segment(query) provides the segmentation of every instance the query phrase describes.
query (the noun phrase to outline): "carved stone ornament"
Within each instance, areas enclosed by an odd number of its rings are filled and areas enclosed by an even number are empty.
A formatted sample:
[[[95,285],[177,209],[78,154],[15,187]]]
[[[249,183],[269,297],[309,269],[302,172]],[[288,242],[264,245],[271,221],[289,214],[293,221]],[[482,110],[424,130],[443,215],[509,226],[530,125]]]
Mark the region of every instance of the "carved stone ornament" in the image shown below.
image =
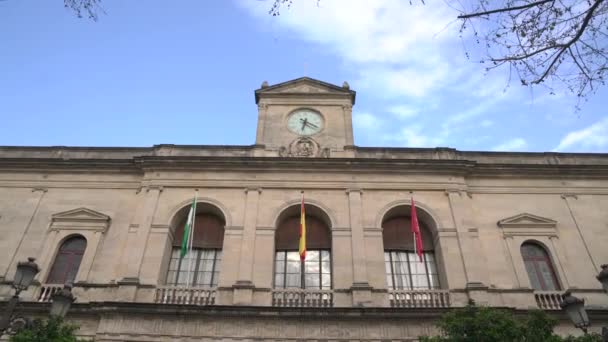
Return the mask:
[[[319,147],[317,143],[313,140],[309,138],[299,138],[293,142],[290,146],[290,154],[295,157],[316,157],[319,151]]]
[[[319,144],[310,137],[300,137],[292,142],[288,147],[283,146],[278,149],[279,156],[284,157],[319,157],[328,158],[330,153],[330,148],[320,148]]]

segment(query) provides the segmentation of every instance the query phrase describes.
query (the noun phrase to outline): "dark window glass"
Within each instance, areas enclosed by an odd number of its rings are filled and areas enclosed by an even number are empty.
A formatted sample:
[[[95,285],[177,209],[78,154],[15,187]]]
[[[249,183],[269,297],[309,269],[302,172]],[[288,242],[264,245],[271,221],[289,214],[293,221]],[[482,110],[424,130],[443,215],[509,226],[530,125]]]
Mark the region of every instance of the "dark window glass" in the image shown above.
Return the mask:
[[[560,287],[549,256],[545,249],[534,243],[524,243],[521,247],[521,251],[524,262],[532,287],[537,290],[549,291],[560,290]]]
[[[316,289],[328,290],[331,289],[331,254],[329,250],[308,250],[306,260],[302,263],[298,251],[277,251],[275,261],[275,288],[293,288]]]
[[[225,224],[220,218],[214,215],[202,213],[196,215],[195,222],[195,226],[192,244],[194,248],[223,249],[224,228]],[[180,247],[182,241],[186,219],[184,219],[177,227],[174,234],[173,246]]]
[[[394,290],[431,289],[435,289],[440,288],[439,280],[436,263],[434,255],[434,247],[432,237],[423,222],[419,222],[423,243],[423,256],[422,261],[415,251],[413,236],[411,229],[411,218],[408,216],[399,216],[384,221],[382,225],[383,231],[383,240],[385,252],[385,268],[388,288]]]
[[[219,267],[221,260],[222,251],[218,249],[206,249],[194,248],[182,258],[180,257],[181,249],[176,247],[173,250],[167,275],[166,284],[178,286],[213,287],[217,286],[219,275]]]
[[[436,289],[440,288],[434,256],[432,252],[424,252],[422,262],[417,254],[413,252],[395,251],[385,251],[385,266],[387,277],[388,289],[399,290],[426,289]]]
[[[47,279],[47,283],[54,284],[58,284],[73,283],[76,277],[86,246],[86,239],[80,236],[79,236],[66,239],[59,249],[52,266]]]
[[[306,260],[302,262],[298,251],[300,226],[300,216],[296,215],[283,220],[277,229],[275,240],[276,251],[275,256],[275,269],[274,284],[275,288],[295,288],[328,290],[332,288],[331,255],[331,239],[330,230],[324,222],[313,216],[306,215],[307,247]]]
[[[201,213],[196,215],[194,233],[192,240],[192,251],[181,257],[181,246],[183,238],[185,219],[178,226],[175,232],[175,237],[173,241],[173,248],[166,279],[166,284],[176,286],[211,287],[217,286],[219,277],[224,235],[224,221],[213,214]]]

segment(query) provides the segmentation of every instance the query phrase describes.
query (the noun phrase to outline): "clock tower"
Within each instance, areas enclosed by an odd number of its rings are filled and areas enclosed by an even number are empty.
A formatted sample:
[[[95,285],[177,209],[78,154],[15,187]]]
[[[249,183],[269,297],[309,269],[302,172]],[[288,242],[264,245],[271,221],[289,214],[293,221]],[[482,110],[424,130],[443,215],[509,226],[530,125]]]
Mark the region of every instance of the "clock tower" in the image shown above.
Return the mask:
[[[258,105],[258,121],[256,139],[256,145],[265,151],[262,155],[288,157],[351,157],[353,153],[352,107],[355,102],[355,93],[345,81],[342,87],[306,77],[297,79],[273,85],[264,82],[261,87],[255,91],[255,98]]]

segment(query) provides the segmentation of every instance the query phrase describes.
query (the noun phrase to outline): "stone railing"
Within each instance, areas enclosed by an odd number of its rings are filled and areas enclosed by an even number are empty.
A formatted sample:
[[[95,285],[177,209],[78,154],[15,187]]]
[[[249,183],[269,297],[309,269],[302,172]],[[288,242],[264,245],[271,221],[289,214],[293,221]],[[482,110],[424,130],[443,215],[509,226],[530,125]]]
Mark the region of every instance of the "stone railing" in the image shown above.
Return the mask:
[[[281,307],[333,307],[334,303],[333,292],[332,290],[317,290],[295,289],[274,289],[272,292],[272,306]]]
[[[201,305],[215,305],[216,289],[214,288],[193,288],[173,286],[164,286],[156,289],[154,302],[162,304],[178,304]]]
[[[562,293],[559,291],[534,291],[535,298],[538,308],[545,310],[560,310],[560,304],[562,300]]]
[[[389,290],[388,296],[389,296],[390,307],[417,308],[443,308],[450,307],[450,294],[448,290]]]
[[[51,299],[54,294],[62,290],[63,286],[64,285],[54,284],[41,284],[39,289],[38,289],[36,297],[35,297],[37,302],[51,302]]]

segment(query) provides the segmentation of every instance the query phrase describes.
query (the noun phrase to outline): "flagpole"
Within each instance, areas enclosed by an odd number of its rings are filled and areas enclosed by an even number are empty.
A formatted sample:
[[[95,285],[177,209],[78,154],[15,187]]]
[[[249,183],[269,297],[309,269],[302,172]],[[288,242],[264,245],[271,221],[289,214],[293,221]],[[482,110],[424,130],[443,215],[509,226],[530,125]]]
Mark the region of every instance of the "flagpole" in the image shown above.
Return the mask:
[[[305,264],[303,264],[303,262],[305,263],[305,256],[306,248],[306,244],[304,243],[304,258],[302,258],[302,246],[301,248],[302,242],[302,234],[304,237],[304,241],[306,237],[305,226],[303,229],[302,224],[302,220],[303,220],[302,216],[304,216],[304,221],[305,219],[304,202],[304,192],[305,191],[301,190],[301,195],[300,218],[300,238],[299,245],[300,267],[305,267]],[[301,273],[301,277],[300,281],[301,281],[300,287],[305,289],[305,272],[299,272]],[[304,301],[304,298],[299,299]]]
[[[196,214],[197,201],[198,189],[195,192],[193,211],[192,226],[189,238],[189,244],[188,249],[189,247],[188,253],[190,254],[190,258],[189,266],[188,270],[189,270],[187,282],[187,286],[191,286],[193,284],[194,280],[194,276],[192,268],[193,264],[193,252],[192,254],[193,246],[193,238],[195,230]]]
[[[418,254],[417,247],[417,241],[416,234],[413,228],[414,227],[410,227],[410,228],[412,231],[414,247],[414,251],[416,255]],[[415,211],[415,207],[413,197],[412,195],[411,200],[411,210],[409,211]]]

